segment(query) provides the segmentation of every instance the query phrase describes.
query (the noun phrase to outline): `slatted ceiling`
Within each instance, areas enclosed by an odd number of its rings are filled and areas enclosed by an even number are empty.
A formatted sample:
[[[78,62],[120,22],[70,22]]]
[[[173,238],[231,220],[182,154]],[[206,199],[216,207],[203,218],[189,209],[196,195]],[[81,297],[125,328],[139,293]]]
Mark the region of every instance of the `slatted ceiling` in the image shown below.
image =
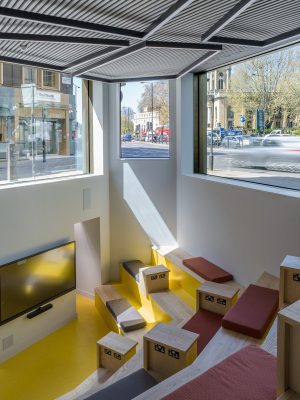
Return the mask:
[[[4,7],[18,8],[23,10],[46,14],[85,21],[115,26],[128,29],[143,30],[154,20],[173,4],[176,3],[176,0],[130,0],[125,1],[115,0],[80,0],[75,3],[74,0],[64,1],[43,0],[21,1],[17,2],[9,0],[3,0],[0,5]]]
[[[180,49],[168,49],[152,48],[150,49],[144,49],[137,52],[124,58],[120,61],[118,60],[107,65],[94,70],[87,73],[110,75],[113,79],[123,77],[136,76],[173,75],[178,73],[188,65],[192,63],[208,52],[205,50],[199,51]],[[159,60],[163,60],[163,64]]]
[[[205,0],[201,1],[195,1],[187,8],[161,28],[155,35],[151,36],[151,40],[167,40],[174,41],[174,34],[177,41],[185,41],[200,42],[201,36],[225,14],[240,1],[238,0],[228,0],[224,1],[216,0]]]
[[[220,35],[230,37],[234,37],[238,36],[245,39],[250,39],[263,40],[268,39],[282,33],[295,29],[299,27],[300,1],[298,0],[259,0],[223,29]]]
[[[3,56],[18,58],[46,63],[62,66],[75,61],[79,58],[86,56],[95,52],[96,51],[94,46],[88,46],[72,44],[41,43],[35,42],[30,43],[26,51],[22,51],[18,43],[14,42],[9,42],[3,43],[0,40],[0,58]],[[101,46],[97,46],[97,52],[107,47]]]
[[[236,50],[233,52],[233,45],[223,47],[223,51],[218,54],[213,58],[207,62],[202,64],[197,68],[194,69],[194,72],[199,72],[217,68],[223,65],[229,65],[238,61],[240,61],[251,56],[259,55],[266,51],[271,50],[273,46],[268,46],[263,49],[258,49],[254,47],[250,48],[246,46],[235,46]],[[299,39],[300,41],[300,34]]]
[[[134,30],[143,31],[172,5],[178,0],[83,0],[16,0],[0,0],[0,6],[47,14]],[[264,40],[299,27],[300,0],[258,0],[220,32],[217,36],[234,37],[245,39]],[[87,73],[92,76],[101,76],[114,79],[125,77],[168,75],[176,74],[202,56],[204,51],[164,49],[152,49],[148,48]],[[201,36],[241,0],[194,0],[191,4],[149,38],[149,40],[187,42],[200,43]],[[0,55],[19,58],[39,62],[65,66],[81,58],[101,50],[104,46],[99,46],[50,43],[30,43],[26,52],[21,51],[20,42],[0,41]],[[17,20],[0,17],[0,31],[5,32],[36,34],[78,36],[111,39],[118,39],[125,38],[116,35],[84,31],[78,29],[47,25],[34,22]],[[198,71],[213,68],[257,53],[261,51],[274,48],[276,44],[263,49],[253,47],[232,45],[224,45],[224,50],[194,70]],[[130,45],[140,43],[140,39],[130,39]],[[95,64],[95,59],[86,63],[88,65]],[[108,57],[106,55],[98,58],[99,61]]]

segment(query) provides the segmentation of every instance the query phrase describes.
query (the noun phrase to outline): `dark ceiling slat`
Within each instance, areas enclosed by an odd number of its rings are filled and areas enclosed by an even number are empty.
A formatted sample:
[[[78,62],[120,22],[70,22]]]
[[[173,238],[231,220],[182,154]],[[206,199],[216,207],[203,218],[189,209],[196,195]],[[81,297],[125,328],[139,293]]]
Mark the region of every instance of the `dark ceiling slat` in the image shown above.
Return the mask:
[[[236,18],[255,2],[257,0],[242,0],[238,3],[218,21],[209,29],[203,34],[201,38],[203,42],[207,41],[217,33],[222,30],[222,29]]]
[[[121,28],[114,27],[106,25],[98,24],[82,21],[43,14],[42,14],[15,9],[0,7],[0,15],[4,17],[9,17],[9,18],[29,21],[42,23],[50,25],[61,26],[71,28],[96,32],[101,33],[108,33],[126,37],[141,38],[143,37],[143,33],[137,31]]]
[[[300,28],[298,28],[291,31],[283,33],[272,38],[265,40],[264,43],[265,46],[272,44],[288,39],[292,38],[296,36],[300,35]]]
[[[219,45],[207,43],[195,43],[175,42],[153,41],[146,41],[146,47],[149,48],[168,48],[181,49],[208,50],[222,50],[222,45]]]
[[[223,44],[232,44],[248,46],[255,47],[262,47],[266,44],[265,43],[264,41],[252,40],[242,39],[238,38],[234,38],[218,36],[214,36],[210,38],[208,42],[210,43],[211,42]]]
[[[30,66],[34,67],[39,68],[50,70],[59,71],[63,71],[64,68],[60,66],[44,63],[36,62],[24,59],[17,58],[4,56],[0,55],[0,62],[4,62],[17,64],[26,66]]]
[[[129,41],[127,40],[102,39],[94,38],[73,36],[55,35],[28,34],[14,33],[4,33],[0,32],[0,40],[20,41],[33,42],[42,42],[65,43],[81,44],[90,45],[100,45],[118,47],[129,47]]]
[[[204,55],[185,68],[178,74],[178,78],[180,78],[192,71],[192,70],[216,55],[220,52],[218,51],[209,51]]]
[[[95,63],[82,68],[81,70],[75,71],[74,75],[79,76],[87,72],[95,69],[101,66],[107,65],[108,64],[114,61],[119,60],[142,49],[146,47],[145,43],[144,42],[133,46],[131,46],[120,51],[119,51],[115,54],[105,58]]]
[[[155,21],[145,30],[143,37],[144,40],[146,40],[169,21],[190,5],[194,0],[179,0],[167,10]]]

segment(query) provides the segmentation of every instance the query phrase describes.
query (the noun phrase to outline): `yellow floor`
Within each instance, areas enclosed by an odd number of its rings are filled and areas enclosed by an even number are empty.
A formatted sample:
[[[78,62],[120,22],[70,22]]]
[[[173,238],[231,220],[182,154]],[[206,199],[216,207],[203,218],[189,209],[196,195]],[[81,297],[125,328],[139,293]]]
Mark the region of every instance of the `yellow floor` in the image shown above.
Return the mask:
[[[109,331],[106,325],[97,312],[94,306],[94,301],[85,297],[77,295],[77,307],[78,319],[70,323],[9,360],[0,366],[0,400],[52,400],[76,387],[96,369],[96,342]]]

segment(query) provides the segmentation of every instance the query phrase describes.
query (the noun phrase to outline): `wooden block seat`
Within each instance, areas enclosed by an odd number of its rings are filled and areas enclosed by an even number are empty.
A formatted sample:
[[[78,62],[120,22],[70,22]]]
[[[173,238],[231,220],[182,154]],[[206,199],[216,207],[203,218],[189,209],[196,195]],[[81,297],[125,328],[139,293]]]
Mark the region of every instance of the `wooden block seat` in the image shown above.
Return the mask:
[[[156,265],[158,266],[146,267],[140,269],[140,277],[139,281],[142,287],[147,293],[151,293],[163,290],[169,290],[169,276],[170,270],[163,265]]]
[[[138,282],[139,282],[139,272],[140,268],[146,267],[142,261],[138,260],[129,260],[131,261],[126,261],[122,263],[123,266],[126,271]]]
[[[197,350],[198,354],[203,351],[203,350],[213,337],[222,325],[222,321],[223,315],[208,311],[203,309],[199,309],[196,313],[183,327],[183,329],[199,334],[198,341],[198,346]]]
[[[184,265],[195,273],[202,277],[203,279],[214,282],[220,283],[232,280],[233,278],[232,274],[229,273],[216,265],[201,257],[193,257],[195,258],[184,259],[183,262]]]
[[[117,322],[124,332],[128,332],[134,330],[140,329],[146,326],[146,322],[139,312],[124,298],[121,298],[112,300],[106,302],[107,307]]]
[[[228,312],[224,317],[222,321],[222,327],[259,339],[263,337],[277,310],[278,310],[279,296],[279,292],[276,290],[254,285],[250,285],[232,308]]]
[[[126,336],[119,335],[113,332],[109,332],[108,334],[103,337],[97,342],[98,358],[98,368],[105,368],[111,371],[115,371],[127,362],[136,352],[136,347],[138,342]]]
[[[137,371],[124,378],[101,390],[86,398],[86,400],[115,400],[119,399],[126,400],[131,400],[139,395],[157,384],[156,380],[149,374],[143,369]]]
[[[165,400],[263,400],[276,400],[276,357],[256,346],[252,345],[246,347],[232,355],[193,380],[188,382],[172,393],[162,398]]]

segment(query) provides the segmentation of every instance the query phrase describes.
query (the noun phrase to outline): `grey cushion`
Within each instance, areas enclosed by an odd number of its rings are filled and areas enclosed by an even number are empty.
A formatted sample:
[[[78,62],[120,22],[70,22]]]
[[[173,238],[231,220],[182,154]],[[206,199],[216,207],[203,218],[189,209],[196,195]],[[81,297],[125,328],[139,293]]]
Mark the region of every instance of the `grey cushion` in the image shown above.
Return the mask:
[[[146,326],[146,322],[139,312],[125,299],[121,298],[115,300],[107,301],[106,305],[109,310],[118,323],[120,325],[124,332],[132,331],[133,330],[140,329]]]
[[[141,369],[105,388],[85,399],[88,400],[130,400],[134,398],[152,387],[157,384],[153,377],[147,373],[144,369]]]
[[[138,260],[133,260],[129,261],[123,262],[123,266],[128,273],[138,282],[139,282],[139,269],[145,267],[144,263],[142,261]]]

